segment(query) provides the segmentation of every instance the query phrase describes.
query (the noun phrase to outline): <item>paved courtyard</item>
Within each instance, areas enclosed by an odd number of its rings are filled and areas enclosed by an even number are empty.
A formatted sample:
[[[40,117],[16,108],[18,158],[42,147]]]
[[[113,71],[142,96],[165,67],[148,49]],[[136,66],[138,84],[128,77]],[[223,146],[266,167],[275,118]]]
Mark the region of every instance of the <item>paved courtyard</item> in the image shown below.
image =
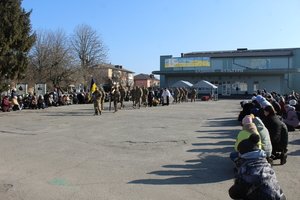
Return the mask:
[[[101,116],[93,116],[93,105],[75,105],[50,108],[43,110],[26,110],[0,114],[0,200],[169,200],[192,200],[196,199],[207,200],[219,200],[230,199],[227,192],[229,187],[233,184],[233,165],[228,157],[233,148],[236,135],[241,128],[236,120],[240,108],[238,100],[221,100],[206,102],[186,103],[160,107],[133,109],[128,106],[116,113],[105,110]],[[287,164],[283,166],[278,165],[274,166],[279,182],[289,200],[296,200],[300,198],[300,131],[289,134],[289,154]]]

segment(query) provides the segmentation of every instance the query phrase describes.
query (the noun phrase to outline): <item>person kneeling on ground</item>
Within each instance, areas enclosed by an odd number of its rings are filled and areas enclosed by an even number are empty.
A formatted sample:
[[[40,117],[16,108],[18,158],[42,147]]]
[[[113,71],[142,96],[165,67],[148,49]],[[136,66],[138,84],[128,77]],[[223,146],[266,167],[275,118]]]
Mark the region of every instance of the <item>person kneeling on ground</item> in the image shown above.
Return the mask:
[[[266,106],[264,109],[264,113],[265,117],[263,120],[264,125],[265,125],[269,132],[272,145],[272,154],[271,159],[274,160],[280,159],[280,164],[282,165],[286,163],[287,161],[287,154],[288,148],[287,150],[288,142],[288,130],[286,126],[275,113],[274,107],[270,106]]]
[[[286,105],[285,106],[286,114],[287,112],[286,118],[283,118],[283,121],[286,125],[288,129],[288,131],[295,131],[296,128],[300,128],[300,122],[298,118],[297,111],[296,113],[295,107],[288,104]]]
[[[262,150],[264,150],[266,154],[267,159],[269,162],[273,162],[272,161],[270,158],[272,154],[272,146],[270,138],[270,135],[268,130],[265,126],[260,118],[255,116],[252,114],[248,116],[250,117],[250,119],[256,126],[258,132],[261,139],[262,146]],[[248,117],[247,115],[246,117]]]
[[[241,141],[238,146],[238,150],[241,154],[240,159],[241,164],[238,170],[234,184],[229,190],[229,196],[233,199],[256,200],[287,200],[281,189],[278,182],[274,171],[271,167],[271,165],[267,162],[265,152],[259,149],[258,144],[260,139],[258,134],[252,134],[248,139]]]
[[[252,121],[252,117],[251,119],[250,115],[246,115],[243,119],[242,121],[243,129],[238,133],[234,147],[235,152],[231,152],[230,157],[230,159],[234,162],[236,162],[237,161],[239,157],[238,146],[240,142],[246,139],[248,139],[251,134],[255,134],[259,135],[257,128],[253,122]],[[261,150],[261,140],[259,143],[259,147]],[[238,168],[238,163],[236,163],[237,165]]]

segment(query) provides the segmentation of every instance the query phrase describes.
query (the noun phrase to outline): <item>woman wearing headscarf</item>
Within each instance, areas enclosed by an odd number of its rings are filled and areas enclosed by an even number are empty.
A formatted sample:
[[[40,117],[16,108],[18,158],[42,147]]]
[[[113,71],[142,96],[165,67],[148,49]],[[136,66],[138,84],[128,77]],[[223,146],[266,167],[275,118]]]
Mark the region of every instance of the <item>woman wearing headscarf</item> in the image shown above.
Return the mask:
[[[288,104],[284,106],[286,107],[285,108],[287,115],[286,114],[286,118],[283,119],[283,122],[287,125],[288,131],[295,131],[295,128],[298,128],[300,126],[300,122],[298,118],[297,111],[296,113],[295,107]]]

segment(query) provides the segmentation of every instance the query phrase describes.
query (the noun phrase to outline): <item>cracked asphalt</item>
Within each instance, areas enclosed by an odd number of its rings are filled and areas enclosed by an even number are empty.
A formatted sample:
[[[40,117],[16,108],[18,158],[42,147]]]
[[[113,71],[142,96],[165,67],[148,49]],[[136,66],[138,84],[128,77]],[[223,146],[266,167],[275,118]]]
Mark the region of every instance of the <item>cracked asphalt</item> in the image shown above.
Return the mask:
[[[93,116],[93,105],[75,105],[49,108],[44,110],[25,110],[0,114],[0,200],[163,200],[167,199],[178,200],[219,200],[230,199],[227,190],[233,183],[233,165],[228,157],[233,148],[235,137],[241,128],[236,120],[240,108],[239,104],[240,100],[220,100],[205,102],[187,103],[149,108],[133,109],[128,102],[125,108],[115,113],[107,110],[108,105],[101,116]],[[281,166],[275,163],[274,168],[281,186],[288,199],[295,200],[300,198],[299,182],[300,178],[300,131],[289,133],[289,149],[287,165]]]

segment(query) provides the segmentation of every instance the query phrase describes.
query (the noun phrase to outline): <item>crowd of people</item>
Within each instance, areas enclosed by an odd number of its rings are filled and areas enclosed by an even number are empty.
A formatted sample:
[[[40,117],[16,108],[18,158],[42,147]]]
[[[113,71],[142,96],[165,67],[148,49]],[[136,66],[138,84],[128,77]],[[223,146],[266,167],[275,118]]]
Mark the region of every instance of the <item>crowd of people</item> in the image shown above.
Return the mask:
[[[98,115],[102,113],[104,102],[109,101],[113,103],[114,109],[115,112],[125,107],[124,102],[127,101],[132,101],[132,106],[135,108],[139,108],[143,106],[148,107],[157,106],[159,105],[166,106],[173,102],[177,103],[196,100],[196,89],[178,88],[174,88],[170,89],[166,88],[150,88],[135,86],[131,88],[127,88],[121,85],[119,86],[113,86],[107,90],[102,87],[98,87],[94,93],[86,92],[82,91],[78,92],[75,91],[66,93],[57,88],[52,89],[54,90],[43,95],[38,95],[33,92],[29,92],[28,94],[22,95],[17,94],[16,88],[13,88],[10,95],[2,96],[1,101],[1,109],[3,112],[16,111],[24,109],[43,109],[54,106],[59,106],[75,104],[84,104],[93,103],[95,108],[95,115]]]
[[[10,95],[6,95],[2,97],[1,104],[1,109],[3,112],[18,111],[22,110],[23,109],[44,109],[49,107],[56,106],[69,105],[73,103],[73,99],[72,95],[67,94],[63,94],[60,90],[56,88],[51,92],[47,92],[46,94],[42,95],[38,95],[34,93],[29,92],[28,94],[24,95],[19,95],[16,90],[17,89],[13,88]]]
[[[102,111],[104,107],[103,105],[107,96],[110,101],[113,102],[114,112],[116,112],[120,109],[124,108],[124,100],[132,101],[132,108],[149,107],[161,105],[162,106],[167,106],[171,103],[177,103],[186,102],[190,100],[191,102],[195,102],[196,98],[196,94],[197,94],[195,89],[177,88],[167,89],[169,88],[154,88],[150,87],[150,88],[135,86],[131,89],[127,89],[122,86],[115,85],[106,93],[102,87],[97,87],[95,91],[92,93],[92,97],[94,105],[95,115],[101,115]]]
[[[232,199],[249,199],[253,200],[262,199],[282,200],[286,198],[276,178],[275,172],[272,167],[274,160],[280,160],[280,164],[283,165],[287,162],[288,140],[288,133],[300,128],[299,114],[300,110],[300,95],[294,92],[289,95],[281,95],[274,92],[269,93],[265,91],[259,91],[253,95],[252,100],[241,101],[242,110],[239,114],[238,119],[242,126],[242,130],[238,133],[234,147],[235,151],[230,154],[230,159],[234,162],[235,179],[235,183],[229,190],[229,194]]]

